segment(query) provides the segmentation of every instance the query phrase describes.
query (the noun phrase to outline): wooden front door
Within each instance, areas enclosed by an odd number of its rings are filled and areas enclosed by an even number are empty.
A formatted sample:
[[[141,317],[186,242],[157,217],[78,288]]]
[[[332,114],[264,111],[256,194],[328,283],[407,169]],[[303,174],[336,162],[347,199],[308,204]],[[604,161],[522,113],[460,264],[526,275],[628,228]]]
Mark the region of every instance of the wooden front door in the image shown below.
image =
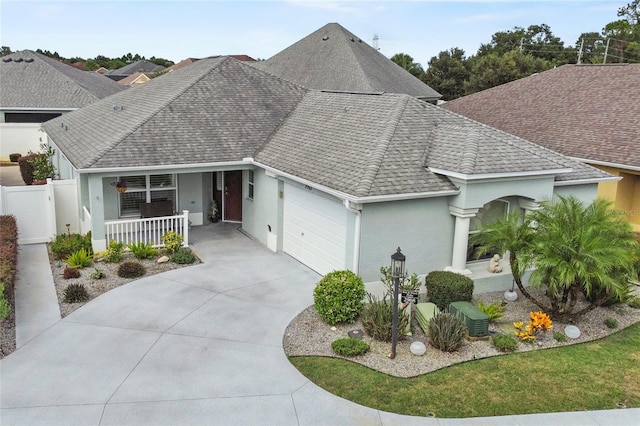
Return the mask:
[[[228,171],[224,173],[224,213],[223,220],[242,222],[242,171]]]

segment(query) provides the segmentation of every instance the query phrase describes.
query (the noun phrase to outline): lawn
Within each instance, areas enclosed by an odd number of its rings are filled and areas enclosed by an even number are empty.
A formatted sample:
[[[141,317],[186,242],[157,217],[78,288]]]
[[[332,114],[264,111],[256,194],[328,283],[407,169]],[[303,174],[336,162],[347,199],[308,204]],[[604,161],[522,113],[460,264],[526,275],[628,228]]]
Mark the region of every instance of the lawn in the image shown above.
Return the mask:
[[[608,409],[640,406],[640,322],[598,341],[557,348],[519,353],[482,359],[455,365],[421,376],[407,379],[390,376],[346,360],[326,357],[290,357],[291,362],[308,378],[329,392],[368,407],[394,413],[422,416],[432,413],[439,418],[455,418]]]

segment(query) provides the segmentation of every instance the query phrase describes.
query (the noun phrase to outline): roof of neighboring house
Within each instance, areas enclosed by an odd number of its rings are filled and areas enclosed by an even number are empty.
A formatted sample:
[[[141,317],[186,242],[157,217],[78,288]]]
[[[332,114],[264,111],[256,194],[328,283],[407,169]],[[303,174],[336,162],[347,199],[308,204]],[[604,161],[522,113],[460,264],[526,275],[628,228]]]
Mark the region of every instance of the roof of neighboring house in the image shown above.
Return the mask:
[[[114,70],[111,70],[105,74],[107,75],[122,76],[128,76],[133,74],[137,72],[158,72],[164,70],[166,67],[144,60],[140,60],[135,62]]]
[[[337,23],[330,23],[292,45],[265,61],[255,62],[255,66],[273,74],[313,89],[370,93],[375,92],[402,93],[431,100],[439,99],[441,95],[404,69],[396,64],[372,47]]]
[[[444,110],[408,95],[396,94],[353,94],[311,90],[259,70],[247,64],[228,57],[203,60],[46,123],[42,127],[77,169],[93,169],[180,165],[196,165],[237,161],[250,157],[267,166],[357,197],[398,194],[412,194],[456,189],[454,184],[441,173],[432,172],[429,167],[466,175],[500,173],[548,173],[572,167],[585,173],[560,175],[556,179],[602,178],[608,175],[526,141]]]
[[[175,70],[179,69],[183,67],[194,63],[200,59],[197,58],[187,58],[171,66],[166,68],[165,72],[171,72]]]
[[[640,167],[640,64],[609,64],[605,65],[566,65],[457,99],[446,103],[441,106],[569,156],[596,163],[609,163],[630,166],[636,168]]]
[[[29,50],[23,50],[2,57],[0,61],[0,108],[79,108],[121,91],[125,88],[106,77],[94,72],[81,71],[67,64]]]
[[[131,86],[131,85],[143,83],[149,81],[153,77],[154,73],[137,72],[129,76],[117,81],[118,84],[127,86]]]

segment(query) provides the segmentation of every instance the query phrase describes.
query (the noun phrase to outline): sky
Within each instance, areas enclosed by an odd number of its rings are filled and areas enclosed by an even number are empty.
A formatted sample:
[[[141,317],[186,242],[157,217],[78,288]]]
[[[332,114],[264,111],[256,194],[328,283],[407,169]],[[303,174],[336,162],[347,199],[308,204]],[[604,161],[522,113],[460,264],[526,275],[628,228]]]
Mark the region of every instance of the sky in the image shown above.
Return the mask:
[[[488,43],[495,32],[544,23],[567,45],[575,45],[581,33],[594,31],[599,33],[606,24],[618,19],[616,11],[630,0],[554,1],[415,0],[411,1],[330,1],[308,0],[274,1],[219,1],[215,0],[181,1],[160,0],[152,1],[107,0],[101,1],[70,0],[58,1],[0,0],[0,45],[10,47],[12,51],[41,49],[58,52],[61,56],[91,58],[96,56],[119,57],[128,53],[179,61],[188,57],[199,58],[218,55],[245,54],[257,59],[267,59],[328,23],[338,23],[370,45],[375,46],[374,36],[381,53],[388,57],[404,52],[426,68],[430,58],[445,50],[455,47],[462,48],[468,56],[474,54],[482,43]]]

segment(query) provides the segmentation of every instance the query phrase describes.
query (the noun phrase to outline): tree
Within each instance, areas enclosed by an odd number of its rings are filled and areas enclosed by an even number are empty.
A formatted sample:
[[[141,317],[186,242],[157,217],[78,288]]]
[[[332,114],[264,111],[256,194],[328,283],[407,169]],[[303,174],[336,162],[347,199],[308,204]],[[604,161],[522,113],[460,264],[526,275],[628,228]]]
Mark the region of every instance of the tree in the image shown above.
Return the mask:
[[[577,46],[582,48],[581,58],[581,62],[584,63],[598,64],[603,62],[606,44],[605,40],[600,33],[594,32],[588,32],[586,33],[582,33],[576,43]]]
[[[545,311],[556,317],[562,316],[567,317],[579,316],[611,300],[623,301],[630,289],[629,279],[637,279],[635,264],[640,247],[623,213],[612,210],[610,201],[598,200],[586,206],[575,197],[559,197],[553,201],[541,202],[541,209],[527,216],[524,221],[520,221],[517,214],[513,214],[492,224],[484,225],[474,239],[482,243],[480,248],[487,251],[494,247],[509,251],[513,277],[523,295]],[[525,270],[532,265],[536,265],[529,282],[531,286],[543,288],[548,299],[548,304],[535,299],[526,290],[522,284],[521,278]],[[586,300],[586,306],[574,313],[577,302],[582,299]]]
[[[403,53],[398,53],[391,57],[391,61],[392,61],[406,70],[416,77],[420,77],[424,72],[421,64],[414,62],[414,59],[410,55]]]
[[[625,6],[618,9],[617,16],[621,17],[625,17],[632,24],[640,24],[640,0],[634,0]]]
[[[446,51],[441,51],[438,55],[431,58],[428,64],[428,68],[421,78],[424,82],[442,95],[444,100],[452,100],[465,95],[464,83],[469,80],[470,75],[464,50],[456,47]]]
[[[2,46],[0,49],[0,56],[5,56],[11,54],[12,52],[10,48],[11,47],[6,46]]]
[[[520,51],[514,50],[502,55],[492,53],[482,56],[473,57],[469,59],[469,68],[470,76],[469,81],[465,82],[465,93],[470,94],[506,83],[552,68],[553,65],[545,60],[521,53]]]

